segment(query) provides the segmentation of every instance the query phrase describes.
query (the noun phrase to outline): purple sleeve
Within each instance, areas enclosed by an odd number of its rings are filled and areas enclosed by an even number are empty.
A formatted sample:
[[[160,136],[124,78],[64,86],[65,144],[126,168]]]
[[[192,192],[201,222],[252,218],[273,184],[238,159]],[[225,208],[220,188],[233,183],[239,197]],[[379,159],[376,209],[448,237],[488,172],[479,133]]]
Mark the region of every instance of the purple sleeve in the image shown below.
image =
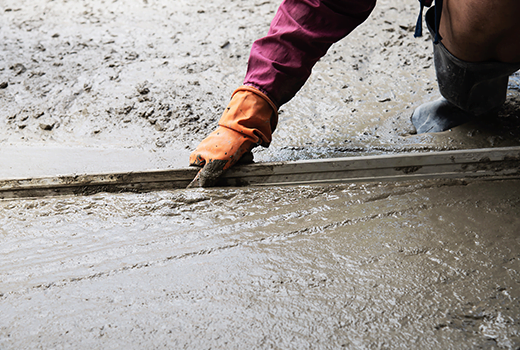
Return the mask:
[[[267,36],[254,42],[250,55],[244,85],[256,87],[270,97],[278,107],[289,101],[303,85],[310,75],[312,68],[319,59],[324,56],[331,45],[347,35],[368,17],[375,5],[376,0],[284,0],[280,6],[272,22]]]

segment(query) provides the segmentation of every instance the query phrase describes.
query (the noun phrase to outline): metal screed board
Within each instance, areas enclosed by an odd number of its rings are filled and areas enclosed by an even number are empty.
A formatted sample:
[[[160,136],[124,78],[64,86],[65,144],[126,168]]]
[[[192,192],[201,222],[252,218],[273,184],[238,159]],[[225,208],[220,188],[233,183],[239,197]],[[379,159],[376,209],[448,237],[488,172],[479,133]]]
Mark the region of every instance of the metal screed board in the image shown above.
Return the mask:
[[[396,181],[428,179],[457,178],[461,179],[470,178],[495,179],[520,178],[520,147],[496,148],[388,155],[368,156],[315,160],[307,160],[288,162],[261,163],[239,166],[228,170],[216,186],[266,186],[334,183]],[[182,169],[100,174],[84,174],[34,178],[6,179],[0,181],[0,199],[38,197],[75,194],[86,195],[101,192],[137,192],[186,188],[199,169],[191,167]]]

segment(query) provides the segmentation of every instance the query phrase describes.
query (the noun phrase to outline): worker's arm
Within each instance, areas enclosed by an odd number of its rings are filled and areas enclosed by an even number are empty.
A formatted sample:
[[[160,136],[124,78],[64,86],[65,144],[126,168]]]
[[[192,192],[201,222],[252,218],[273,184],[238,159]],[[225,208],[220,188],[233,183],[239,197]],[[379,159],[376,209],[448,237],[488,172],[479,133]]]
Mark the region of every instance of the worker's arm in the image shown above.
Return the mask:
[[[324,56],[331,45],[347,35],[368,17],[375,5],[375,0],[285,0],[280,7],[271,24],[268,35],[254,42],[250,54],[247,73],[245,78],[244,85],[254,86],[265,93],[279,107],[289,101],[299,90],[310,76],[312,68],[319,59]]]
[[[271,135],[277,125],[277,111],[280,106],[290,100],[303,85],[308,78],[315,63],[325,54],[332,44],[343,38],[367,18],[375,5],[375,0],[283,0],[272,22],[267,36],[258,40],[253,44],[248,64],[248,68],[243,87],[236,90],[219,123],[219,127],[204,140],[190,156],[190,165],[204,166],[190,186],[195,187],[212,186],[224,171],[235,164],[242,156],[258,145],[267,147],[271,141]]]

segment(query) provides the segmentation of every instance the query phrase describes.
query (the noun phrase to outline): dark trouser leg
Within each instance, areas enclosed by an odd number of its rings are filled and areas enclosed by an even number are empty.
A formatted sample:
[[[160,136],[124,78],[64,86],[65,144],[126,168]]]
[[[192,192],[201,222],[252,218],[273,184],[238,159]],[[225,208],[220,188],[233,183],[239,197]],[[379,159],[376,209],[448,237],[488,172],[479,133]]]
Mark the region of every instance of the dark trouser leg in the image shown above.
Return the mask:
[[[520,68],[520,64],[515,64],[496,62],[482,62],[476,63],[463,61],[453,56],[440,41],[438,44],[434,44],[434,61],[440,93],[443,97],[438,100],[421,105],[414,112],[412,116],[412,122],[416,128],[418,133],[435,132],[444,131],[478,117],[496,112],[505,102],[509,75],[513,73]],[[434,21],[433,7],[427,11],[426,20],[431,33],[435,34],[432,25]]]

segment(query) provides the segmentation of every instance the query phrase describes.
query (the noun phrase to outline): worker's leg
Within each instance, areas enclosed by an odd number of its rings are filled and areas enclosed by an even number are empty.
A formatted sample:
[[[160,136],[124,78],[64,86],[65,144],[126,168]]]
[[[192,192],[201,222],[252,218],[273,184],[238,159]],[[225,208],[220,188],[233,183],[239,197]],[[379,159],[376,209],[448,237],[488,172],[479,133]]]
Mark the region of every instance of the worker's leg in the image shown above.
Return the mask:
[[[507,63],[520,63],[520,1],[516,0],[444,0],[443,5],[439,31],[442,38],[442,42],[449,52],[461,60],[469,62],[478,62],[495,61]]]
[[[519,26],[512,19],[490,16],[488,22],[482,15],[493,0],[484,1],[472,0],[445,0],[439,29],[442,39],[440,43],[434,44],[434,60],[440,92],[443,98],[422,105],[415,110],[412,116],[412,121],[418,133],[443,131],[477,117],[496,112],[505,101],[507,89],[508,76],[520,68],[520,63],[520,35]],[[425,17],[430,30],[434,35],[434,9],[430,9]],[[509,10],[519,12],[520,7],[511,5]],[[499,13],[503,10],[501,6],[496,5]],[[453,55],[455,51],[460,57]],[[469,7],[467,3],[475,5]],[[509,32],[503,28],[510,28]]]

